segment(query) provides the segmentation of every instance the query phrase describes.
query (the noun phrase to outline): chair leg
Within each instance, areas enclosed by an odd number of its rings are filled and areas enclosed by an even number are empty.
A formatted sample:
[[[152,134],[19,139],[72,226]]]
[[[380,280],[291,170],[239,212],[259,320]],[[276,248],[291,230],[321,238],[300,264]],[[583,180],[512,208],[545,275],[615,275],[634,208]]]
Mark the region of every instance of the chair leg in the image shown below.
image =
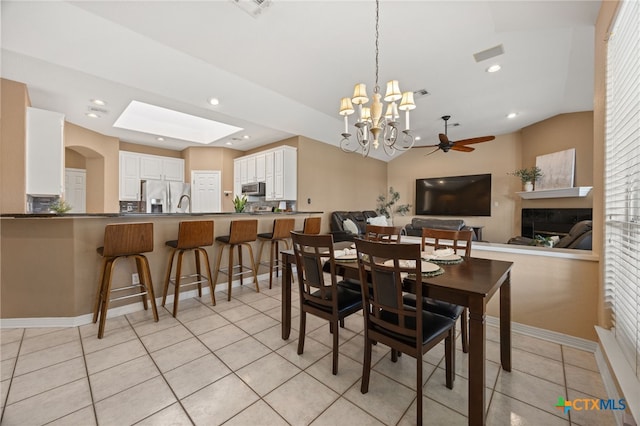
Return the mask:
[[[452,390],[455,373],[455,329],[456,328],[452,327],[449,332],[447,337],[445,339],[445,361],[446,387]]]
[[[143,268],[142,274],[140,274],[144,277],[144,281],[141,276],[141,282],[145,285],[151,306],[155,322],[158,322],[159,320],[155,299],[154,291],[151,276],[150,268],[147,257],[143,255],[139,255]]]
[[[174,319],[177,314],[179,301],[180,291],[180,282],[182,270],[181,271],[184,252],[184,250],[179,250],[176,268],[175,284],[174,289],[173,313]]]
[[[168,291],[170,280],[171,273],[173,265],[173,261],[177,250],[175,249],[171,249],[171,252],[167,269],[167,274],[166,272],[163,290],[163,297],[161,306],[165,306],[168,293]]]
[[[145,294],[145,290],[143,286],[140,286],[140,292],[144,310],[148,310],[147,295]],[[143,266],[139,257],[134,255],[136,264],[136,269],[138,272],[138,278],[141,284],[141,271],[143,270]]]
[[[207,251],[203,248],[198,248],[197,251],[201,252],[203,256],[205,261],[205,265],[206,269],[205,272],[208,273],[207,279],[210,287],[210,292],[212,304],[214,306],[216,305],[215,292],[215,287],[211,279],[212,276],[209,258]]]
[[[218,274],[220,269],[222,256],[225,246],[224,244],[219,244],[218,254],[215,266],[215,272],[213,278],[213,286],[215,287],[217,284]]]
[[[256,264],[254,260],[252,248],[250,244],[249,243],[245,243],[248,249],[249,253],[249,257],[251,261],[252,265],[253,274],[255,287],[256,288],[256,292],[260,292],[257,275],[258,270],[256,266]]]
[[[201,281],[202,279],[200,258],[199,255],[199,251],[196,249],[192,249],[193,252],[195,260],[196,272],[197,276],[196,277],[197,281]],[[198,285],[198,295],[201,299],[202,295],[202,289],[201,282],[198,282],[197,287]]]
[[[100,315],[98,333],[98,338],[101,339],[103,338],[106,319],[108,311],[109,301],[109,297],[111,285],[111,280],[112,272],[115,262],[116,258],[109,262],[108,269],[105,273],[105,279],[108,279],[102,287],[102,291],[100,311]]]
[[[260,244],[259,246],[258,255],[256,259],[256,264],[258,265],[258,269],[260,267],[262,259],[264,245],[267,241],[271,241],[261,238],[259,238]],[[260,271],[255,271],[258,272]]]
[[[339,343],[339,331],[338,322],[333,323],[333,361],[332,374],[337,376],[338,368]]]
[[[102,263],[102,267],[98,283],[96,295],[94,303],[94,308],[93,323],[97,323],[99,311],[101,305],[103,288],[105,283],[105,277],[106,271],[109,266],[108,265],[112,260],[108,258],[104,258]]]
[[[417,387],[417,398],[416,402],[417,410],[417,426],[422,426],[423,422],[423,406],[422,402],[423,388],[423,375],[422,348],[417,353],[416,359],[417,369],[416,367],[417,375],[416,373]]]
[[[304,349],[305,338],[306,328],[306,312],[303,310],[301,310],[300,316],[299,339],[297,353],[299,355],[303,353]]]
[[[233,270],[233,253],[235,246],[231,245],[229,246],[228,273],[228,301],[230,301],[231,297],[232,290]],[[240,281],[242,286],[242,276],[240,276]],[[240,253],[240,259],[241,257],[241,251]]]
[[[370,376],[371,363],[372,345],[372,341],[368,337],[366,330],[365,331],[365,342],[364,351],[363,370],[361,382],[361,393],[365,394],[368,392]]]
[[[345,326],[345,320],[346,319],[342,318],[339,320],[339,324],[341,328],[344,328]]]
[[[469,346],[468,339],[468,308],[464,308],[464,309],[461,315],[461,329],[462,345],[462,349],[464,353],[468,353]]]
[[[391,361],[395,363],[397,362],[398,358],[398,351],[395,349],[391,349]]]
[[[270,246],[269,267],[269,289],[273,288],[272,287],[273,276],[274,262],[274,252],[277,248],[277,241],[272,240]]]
[[[244,285],[243,284],[243,274],[242,274],[244,267],[243,260],[242,243],[241,243],[236,246],[238,251],[238,264],[240,265],[239,270],[240,274],[239,276],[240,282],[240,286]]]

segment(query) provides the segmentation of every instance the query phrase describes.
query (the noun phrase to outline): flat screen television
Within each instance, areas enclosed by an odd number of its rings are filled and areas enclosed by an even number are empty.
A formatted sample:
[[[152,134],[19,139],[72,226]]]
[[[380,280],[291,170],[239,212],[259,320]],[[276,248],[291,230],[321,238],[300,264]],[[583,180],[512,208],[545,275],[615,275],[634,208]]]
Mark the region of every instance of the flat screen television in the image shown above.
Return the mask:
[[[447,177],[416,179],[415,206],[417,215],[454,216],[491,216],[491,174],[481,174],[479,175],[453,176]]]

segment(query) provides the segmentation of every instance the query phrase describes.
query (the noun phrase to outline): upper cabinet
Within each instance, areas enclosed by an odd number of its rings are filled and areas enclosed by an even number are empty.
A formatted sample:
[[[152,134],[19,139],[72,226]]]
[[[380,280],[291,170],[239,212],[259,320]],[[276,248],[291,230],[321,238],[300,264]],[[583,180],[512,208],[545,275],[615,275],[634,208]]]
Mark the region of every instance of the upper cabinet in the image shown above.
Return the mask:
[[[234,194],[241,195],[241,186],[248,183],[265,182],[265,201],[286,200],[296,200],[297,196],[297,149],[289,146],[282,146],[247,156],[236,158],[234,162]]]
[[[64,125],[64,114],[28,107],[26,117],[26,193],[35,196],[48,196],[61,195],[64,191],[64,141],[63,137]]]
[[[177,158],[158,156],[124,151],[120,151],[119,176],[119,199],[122,201],[138,201],[140,198],[140,184],[142,180],[156,179],[161,180],[184,182],[184,160]]]
[[[234,167],[239,168],[239,180],[240,184],[254,183],[259,182],[265,182],[265,154],[262,153],[241,157],[234,160]]]

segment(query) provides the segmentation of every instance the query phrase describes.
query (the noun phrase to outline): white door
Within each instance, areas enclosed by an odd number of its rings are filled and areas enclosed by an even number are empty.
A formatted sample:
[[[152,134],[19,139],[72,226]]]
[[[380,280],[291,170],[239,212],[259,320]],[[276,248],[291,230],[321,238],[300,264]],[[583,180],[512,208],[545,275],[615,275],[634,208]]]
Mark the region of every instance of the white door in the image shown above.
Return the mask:
[[[221,212],[221,171],[192,171],[191,180],[192,212]]]
[[[86,213],[86,170],[82,169],[65,168],[65,201],[72,206],[71,213]]]

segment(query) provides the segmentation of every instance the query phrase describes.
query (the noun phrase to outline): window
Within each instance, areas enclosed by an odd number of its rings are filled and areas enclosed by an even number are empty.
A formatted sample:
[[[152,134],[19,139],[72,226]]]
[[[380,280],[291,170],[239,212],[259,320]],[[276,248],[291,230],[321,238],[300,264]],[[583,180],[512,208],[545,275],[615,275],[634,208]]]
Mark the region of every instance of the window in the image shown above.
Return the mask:
[[[606,301],[612,310],[615,338],[636,375],[640,380],[640,262],[638,253],[640,246],[640,54],[640,1],[625,1],[620,5],[608,44],[607,77],[605,160],[605,243],[604,256]]]

